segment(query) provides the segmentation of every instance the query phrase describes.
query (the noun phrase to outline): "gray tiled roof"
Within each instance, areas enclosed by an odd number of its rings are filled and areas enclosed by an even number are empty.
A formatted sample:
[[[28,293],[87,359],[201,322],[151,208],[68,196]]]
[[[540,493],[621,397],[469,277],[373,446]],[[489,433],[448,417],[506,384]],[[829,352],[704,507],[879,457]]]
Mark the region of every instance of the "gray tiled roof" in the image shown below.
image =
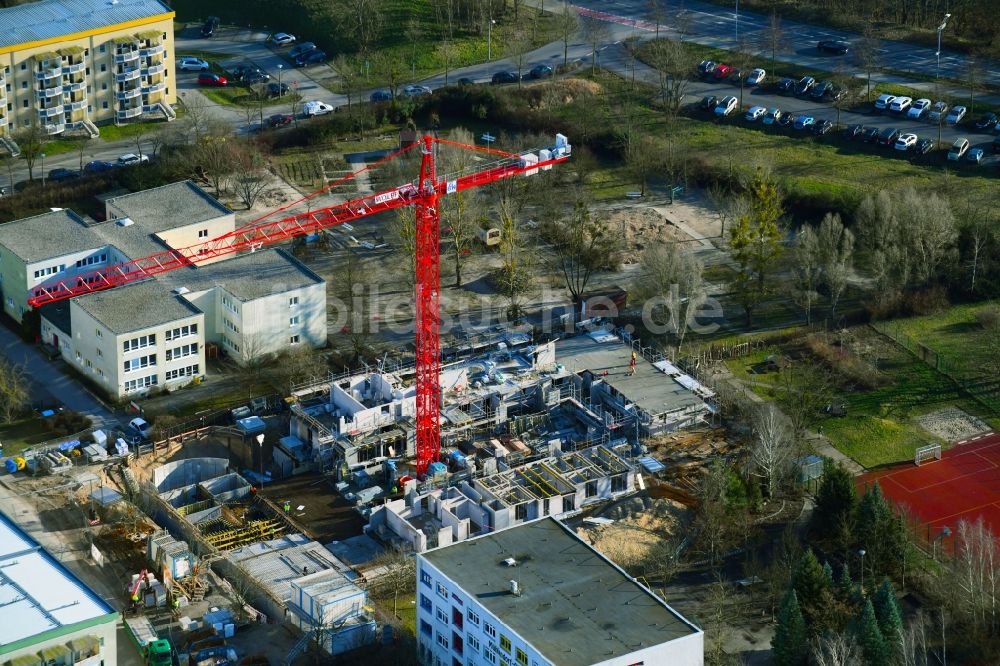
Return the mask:
[[[72,33],[82,32],[168,13],[173,10],[157,0],[42,0],[0,10],[0,47],[56,38]]]
[[[697,629],[647,589],[641,586],[556,520],[549,517],[425,552],[422,556],[466,592],[473,601],[481,605],[541,653],[548,661],[565,666],[587,666],[697,633]],[[508,592],[512,578],[518,582],[520,593],[516,596]],[[517,564],[513,569],[503,563],[508,558],[516,558]]]
[[[322,278],[282,249],[270,249],[243,255],[197,268],[182,269],[163,274],[159,279],[171,287],[187,287],[191,292],[221,286],[243,302],[323,282]]]
[[[0,243],[26,263],[31,263],[74,253],[103,247],[105,243],[92,229],[87,227],[81,218],[70,210],[54,211],[0,225]]]
[[[230,210],[189,181],[183,181],[110,199],[107,203],[113,212],[117,213],[119,217],[128,217],[133,219],[151,233],[155,233],[189,225],[230,214]]]
[[[151,279],[130,285],[82,296],[75,299],[76,304],[114,333],[123,334],[142,330],[200,314],[200,310],[181,298],[170,293],[169,288],[157,280]]]

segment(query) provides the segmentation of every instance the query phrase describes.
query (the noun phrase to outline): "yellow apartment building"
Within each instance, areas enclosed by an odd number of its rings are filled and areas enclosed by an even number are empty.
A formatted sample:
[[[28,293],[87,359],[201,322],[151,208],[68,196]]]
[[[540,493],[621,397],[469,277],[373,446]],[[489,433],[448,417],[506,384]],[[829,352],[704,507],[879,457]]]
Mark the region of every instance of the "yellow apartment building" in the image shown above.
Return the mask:
[[[11,137],[17,130],[36,125],[53,134],[80,128],[97,137],[98,122],[127,123],[148,114],[174,119],[172,105],[176,100],[173,39],[173,10],[158,0],[44,0],[0,9],[0,137]]]

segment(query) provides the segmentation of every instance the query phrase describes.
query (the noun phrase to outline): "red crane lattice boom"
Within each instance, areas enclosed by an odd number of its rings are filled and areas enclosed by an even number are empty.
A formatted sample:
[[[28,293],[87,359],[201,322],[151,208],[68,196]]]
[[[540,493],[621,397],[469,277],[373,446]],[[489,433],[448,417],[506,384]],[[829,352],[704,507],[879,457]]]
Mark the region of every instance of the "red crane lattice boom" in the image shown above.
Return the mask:
[[[438,459],[440,446],[439,422],[441,401],[440,373],[440,197],[519,175],[531,175],[569,158],[571,148],[560,135],[553,149],[523,155],[453,142],[426,135],[420,141],[288,205],[224,235],[190,247],[169,250],[62,279],[35,288],[27,304],[35,307],[127,284],[183,267],[193,266],[216,258],[259,249],[341,224],[354,222],[370,216],[405,206],[414,206],[416,214],[416,351],[417,473],[424,476],[429,464]],[[292,215],[270,222],[264,220],[301,202],[321,194],[369,169],[418,147],[422,154],[418,181],[321,209]],[[460,174],[449,180],[439,180],[435,162],[435,143],[491,154],[500,158],[487,169]]]

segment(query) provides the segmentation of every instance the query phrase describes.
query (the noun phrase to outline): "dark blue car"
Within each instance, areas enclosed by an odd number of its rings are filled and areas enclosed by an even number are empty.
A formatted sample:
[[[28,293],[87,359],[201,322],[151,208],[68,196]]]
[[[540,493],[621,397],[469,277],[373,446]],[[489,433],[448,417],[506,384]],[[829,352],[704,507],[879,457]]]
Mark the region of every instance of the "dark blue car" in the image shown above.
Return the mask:
[[[96,160],[87,163],[84,168],[84,171],[88,173],[99,173],[109,171],[115,168],[115,164],[112,162],[100,160]]]

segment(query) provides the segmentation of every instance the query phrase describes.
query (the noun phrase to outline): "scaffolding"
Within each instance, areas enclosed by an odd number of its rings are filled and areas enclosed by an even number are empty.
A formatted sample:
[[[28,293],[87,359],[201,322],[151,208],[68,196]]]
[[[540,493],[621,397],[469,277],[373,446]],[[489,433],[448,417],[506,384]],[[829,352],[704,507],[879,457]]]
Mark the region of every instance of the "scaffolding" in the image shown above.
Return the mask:
[[[225,519],[220,519],[204,524],[203,529],[203,536],[207,542],[217,549],[225,551],[234,549],[254,542],[263,541],[279,537],[285,533],[285,525],[282,521],[274,519],[267,519],[251,520],[243,525],[236,525]]]

